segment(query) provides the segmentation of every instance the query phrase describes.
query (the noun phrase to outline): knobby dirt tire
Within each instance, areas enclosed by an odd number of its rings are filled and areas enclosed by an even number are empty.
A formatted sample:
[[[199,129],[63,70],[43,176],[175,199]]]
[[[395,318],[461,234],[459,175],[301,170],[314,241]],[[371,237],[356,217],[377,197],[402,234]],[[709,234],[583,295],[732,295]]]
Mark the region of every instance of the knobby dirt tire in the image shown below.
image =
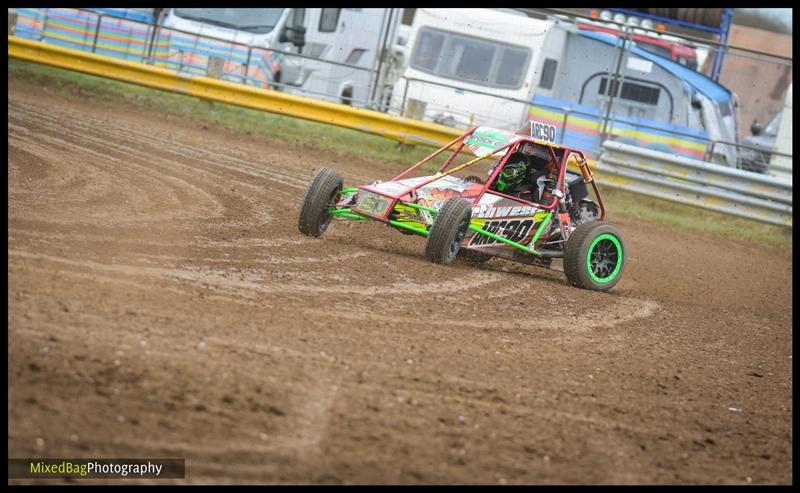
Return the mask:
[[[335,170],[328,168],[321,168],[314,177],[306,192],[301,204],[298,225],[301,232],[310,236],[319,237],[326,231],[333,218],[328,213],[328,207],[335,204],[338,200],[343,186],[343,177]]]
[[[433,262],[447,265],[453,262],[458,252],[469,225],[472,211],[470,203],[460,197],[452,197],[445,202],[435,218],[426,243],[425,256]]]

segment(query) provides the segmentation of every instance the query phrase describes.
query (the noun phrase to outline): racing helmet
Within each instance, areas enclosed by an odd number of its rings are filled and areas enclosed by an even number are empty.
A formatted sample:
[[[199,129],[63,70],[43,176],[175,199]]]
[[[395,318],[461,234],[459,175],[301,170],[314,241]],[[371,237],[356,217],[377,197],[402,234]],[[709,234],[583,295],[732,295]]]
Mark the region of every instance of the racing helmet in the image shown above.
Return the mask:
[[[508,161],[499,174],[495,184],[496,189],[501,192],[514,188],[525,180],[528,169],[528,158],[520,153],[516,153],[509,157]]]

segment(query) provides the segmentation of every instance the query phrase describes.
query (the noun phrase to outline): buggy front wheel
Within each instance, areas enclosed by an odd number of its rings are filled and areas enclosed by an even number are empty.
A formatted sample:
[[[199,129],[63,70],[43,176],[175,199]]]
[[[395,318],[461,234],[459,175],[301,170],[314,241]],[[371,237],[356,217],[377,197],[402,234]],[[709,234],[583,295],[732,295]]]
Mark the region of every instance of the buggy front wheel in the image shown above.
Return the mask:
[[[343,184],[343,177],[335,170],[328,168],[321,168],[314,177],[308,188],[301,204],[298,225],[301,232],[307,235],[318,237],[325,232],[332,220],[328,212],[329,207],[336,204],[339,199]]]

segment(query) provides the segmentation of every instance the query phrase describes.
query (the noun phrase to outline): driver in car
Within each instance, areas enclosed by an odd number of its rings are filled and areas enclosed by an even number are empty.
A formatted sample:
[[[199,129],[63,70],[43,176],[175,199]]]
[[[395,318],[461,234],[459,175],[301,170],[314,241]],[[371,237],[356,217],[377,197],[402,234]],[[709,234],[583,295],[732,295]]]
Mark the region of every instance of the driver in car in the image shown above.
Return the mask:
[[[495,182],[490,188],[501,193],[544,205],[550,205],[552,198],[551,191],[555,182],[557,167],[547,149],[525,143],[521,149],[511,154]]]

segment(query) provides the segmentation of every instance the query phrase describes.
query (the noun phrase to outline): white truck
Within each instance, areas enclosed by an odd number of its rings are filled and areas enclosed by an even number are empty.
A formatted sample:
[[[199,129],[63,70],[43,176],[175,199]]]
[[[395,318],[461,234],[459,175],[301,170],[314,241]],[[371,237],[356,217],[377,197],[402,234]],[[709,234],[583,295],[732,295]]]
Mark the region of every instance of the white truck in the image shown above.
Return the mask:
[[[210,57],[222,59],[221,78],[267,87],[273,87],[319,99],[363,105],[381,96],[374,89],[385,70],[379,60],[383,45],[394,42],[403,9],[361,8],[174,8],[166,11],[161,36],[161,60],[179,70],[202,73],[206,71]]]

